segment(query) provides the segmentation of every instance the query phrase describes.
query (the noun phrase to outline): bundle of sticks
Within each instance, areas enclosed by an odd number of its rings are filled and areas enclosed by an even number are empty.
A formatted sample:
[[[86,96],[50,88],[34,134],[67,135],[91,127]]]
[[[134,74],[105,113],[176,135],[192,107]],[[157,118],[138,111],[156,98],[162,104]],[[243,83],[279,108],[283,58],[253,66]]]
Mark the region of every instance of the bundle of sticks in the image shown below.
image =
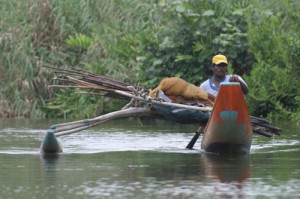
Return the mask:
[[[149,98],[149,90],[138,85],[136,86],[120,81],[111,78],[106,76],[98,75],[81,70],[77,68],[69,68],[67,69],[50,67],[58,74],[57,80],[66,84],[52,85],[48,87],[69,88],[76,88],[93,90],[93,92],[85,92],[83,93],[98,95],[115,98],[130,100],[130,102],[122,109],[125,111],[118,111],[111,113],[112,117],[109,119],[119,117],[126,117],[132,115],[141,115],[150,114],[150,109],[143,107],[139,107],[144,102],[158,103],[167,106],[169,106],[204,111],[211,111],[212,107],[197,107],[188,105],[165,102],[157,101]],[[67,124],[55,125],[51,128],[61,135],[68,134],[85,129],[89,126],[98,124],[108,120],[109,118],[101,116],[90,120],[84,120]],[[250,116],[253,132],[266,137],[271,137],[274,135],[280,135],[281,129],[272,125],[270,122],[262,118]],[[134,108],[136,109],[125,110],[129,108]]]

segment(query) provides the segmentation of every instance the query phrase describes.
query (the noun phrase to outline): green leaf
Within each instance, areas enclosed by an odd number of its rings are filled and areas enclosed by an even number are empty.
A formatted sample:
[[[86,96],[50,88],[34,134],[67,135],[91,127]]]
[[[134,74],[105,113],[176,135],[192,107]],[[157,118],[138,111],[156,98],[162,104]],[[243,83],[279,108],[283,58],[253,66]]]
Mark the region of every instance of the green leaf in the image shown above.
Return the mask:
[[[153,63],[154,66],[162,64],[164,62],[160,59],[156,59],[158,60],[154,60]]]
[[[205,16],[206,16],[210,17],[215,15],[215,12],[212,10],[207,10],[205,11],[204,11],[202,15]]]
[[[175,61],[176,62],[184,61],[188,61],[193,60],[193,56],[191,55],[177,55]]]

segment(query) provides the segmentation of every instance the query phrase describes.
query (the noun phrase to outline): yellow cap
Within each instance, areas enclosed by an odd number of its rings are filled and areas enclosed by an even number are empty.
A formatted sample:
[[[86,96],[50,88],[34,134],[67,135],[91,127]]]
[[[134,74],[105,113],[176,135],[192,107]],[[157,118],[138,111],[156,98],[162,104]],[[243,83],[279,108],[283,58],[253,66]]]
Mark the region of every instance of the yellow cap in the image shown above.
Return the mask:
[[[228,64],[227,62],[227,58],[223,55],[219,54],[220,55],[215,55],[212,60],[212,63],[215,64],[225,63]]]

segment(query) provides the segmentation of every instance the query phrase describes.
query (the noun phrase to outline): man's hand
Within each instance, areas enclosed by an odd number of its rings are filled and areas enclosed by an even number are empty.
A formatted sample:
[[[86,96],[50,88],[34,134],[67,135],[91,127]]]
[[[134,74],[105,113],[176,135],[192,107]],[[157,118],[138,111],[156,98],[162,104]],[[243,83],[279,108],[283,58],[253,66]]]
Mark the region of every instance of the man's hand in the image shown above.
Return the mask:
[[[244,94],[244,95],[248,94],[248,90],[249,91],[248,87],[245,82],[239,79],[238,75],[232,75],[229,79],[230,82],[239,82],[242,90]]]
[[[236,75],[232,75],[229,80],[231,82],[240,82],[238,76]]]

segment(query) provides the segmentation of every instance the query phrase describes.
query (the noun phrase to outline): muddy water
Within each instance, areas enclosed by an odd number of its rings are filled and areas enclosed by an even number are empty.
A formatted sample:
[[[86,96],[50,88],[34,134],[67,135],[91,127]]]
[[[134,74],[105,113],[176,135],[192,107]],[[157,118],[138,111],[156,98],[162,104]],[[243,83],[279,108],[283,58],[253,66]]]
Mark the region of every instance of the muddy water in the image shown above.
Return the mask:
[[[74,198],[139,198],[143,199],[150,198],[291,198],[300,198],[300,151],[299,126],[293,123],[286,122],[275,124],[284,129],[284,135],[270,139],[255,135],[249,156],[221,156],[203,154],[200,149],[200,139],[196,144],[194,150],[186,150],[185,147],[193,135],[197,127],[193,125],[182,125],[159,121],[115,120],[75,134],[58,138],[64,150],[62,154],[52,157],[45,157],[40,154],[39,148],[46,130],[50,125],[66,121],[34,120],[16,119],[18,120],[0,120],[0,198]]]

